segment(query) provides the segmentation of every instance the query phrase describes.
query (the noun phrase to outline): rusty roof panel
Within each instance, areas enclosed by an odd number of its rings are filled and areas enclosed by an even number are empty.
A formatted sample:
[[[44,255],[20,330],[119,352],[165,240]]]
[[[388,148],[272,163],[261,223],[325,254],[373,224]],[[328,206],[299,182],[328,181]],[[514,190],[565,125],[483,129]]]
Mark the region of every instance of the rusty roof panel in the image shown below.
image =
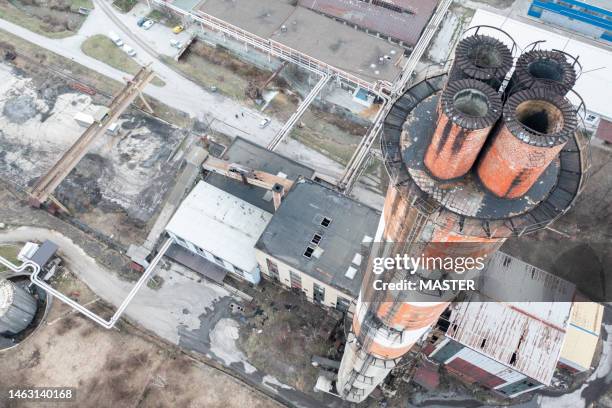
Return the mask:
[[[448,337],[545,385],[550,385],[560,354],[565,334],[565,330],[546,323],[527,314],[510,304],[491,302],[462,302],[452,311],[449,329],[447,333]]]
[[[379,1],[380,4],[387,3],[405,10],[410,10],[410,12],[398,12],[387,7],[356,0],[299,0],[300,5],[333,17],[341,19],[366,29],[380,33],[401,41],[413,47],[417,42],[423,29],[427,24],[437,5],[437,0],[405,0]]]
[[[465,301],[455,305],[451,313],[448,337],[545,385],[549,385],[557,364],[563,343],[575,290],[575,286],[551,274],[501,252],[497,252],[492,258],[483,274],[483,284],[480,294],[475,294]],[[501,301],[500,293],[509,291],[514,287],[521,288],[538,297],[532,298],[543,301]],[[492,284],[487,285],[488,278]],[[478,300],[489,300],[484,302]]]

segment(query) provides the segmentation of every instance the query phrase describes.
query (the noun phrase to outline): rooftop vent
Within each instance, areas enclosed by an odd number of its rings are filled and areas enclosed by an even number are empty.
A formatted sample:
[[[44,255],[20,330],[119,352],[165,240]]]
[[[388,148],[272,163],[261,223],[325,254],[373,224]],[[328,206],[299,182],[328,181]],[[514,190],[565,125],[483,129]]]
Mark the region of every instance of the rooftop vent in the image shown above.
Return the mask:
[[[352,280],[356,276],[357,270],[357,269],[351,266],[349,266],[346,273],[345,272],[345,277]]]

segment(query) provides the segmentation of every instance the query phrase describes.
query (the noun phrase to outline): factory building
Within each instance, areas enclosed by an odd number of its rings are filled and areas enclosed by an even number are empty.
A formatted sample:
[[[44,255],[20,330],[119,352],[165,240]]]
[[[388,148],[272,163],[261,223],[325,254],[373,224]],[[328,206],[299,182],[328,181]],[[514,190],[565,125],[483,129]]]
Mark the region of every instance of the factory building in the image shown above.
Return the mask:
[[[572,372],[589,370],[594,357],[602,323],[603,307],[599,304],[589,301],[576,292],[575,285],[507,254],[498,251],[492,257],[479,279],[482,283],[477,293],[470,294],[468,299],[452,304],[446,317],[442,317],[428,344],[422,350],[431,360],[443,365],[446,370],[467,383],[476,383],[505,397],[512,398],[545,386],[550,386],[559,367]],[[530,301],[536,293],[541,301]]]
[[[469,383],[476,383],[506,397],[512,398],[522,394],[551,384],[565,341],[572,302],[575,298],[575,285],[502,252],[497,252],[492,257],[480,278],[482,282],[477,293],[470,294],[469,298],[451,305],[448,321],[442,320],[443,337],[432,336],[435,345],[427,345],[424,350],[431,360],[444,365],[449,372]],[[542,301],[528,301],[536,298]]]
[[[384,38],[410,48],[415,46],[423,30],[434,12],[438,1],[434,0],[388,0],[384,1],[372,0],[361,0],[357,1],[347,0],[299,0],[299,5],[340,21],[346,24],[350,24],[378,37]]]
[[[182,203],[166,227],[166,232],[176,242],[166,255],[216,281],[221,282],[227,272],[254,285],[260,282],[260,272],[254,255],[254,245],[273,215],[207,183],[200,181]],[[222,272],[215,268],[211,269],[206,261],[218,266]]]
[[[509,237],[521,236],[548,226],[568,210],[583,187],[588,163],[585,135],[579,131],[576,111],[564,95],[557,92],[559,78],[548,78],[546,87],[521,88],[523,78],[513,76],[513,92],[499,94],[489,79],[482,81],[456,62],[467,59],[479,70],[483,61],[492,67],[500,67],[504,62],[488,38],[477,30],[472,36],[473,47],[458,47],[451,73],[428,78],[414,85],[395,101],[384,123],[381,146],[391,180],[375,242],[365,273],[337,380],[337,392],[344,400],[360,403],[381,383],[413,345],[424,338],[459,291],[445,291],[376,289],[375,283],[382,279],[389,284],[401,282],[443,281],[447,279],[466,279],[469,275],[440,267],[418,268],[409,271],[396,266],[379,277],[372,269],[372,259],[408,255],[442,256],[453,259],[491,256]],[[478,76],[483,77],[492,72],[484,66]],[[494,76],[505,77],[508,73],[493,71]],[[463,71],[463,79],[455,79],[455,74]]]
[[[528,11],[528,15],[538,19],[550,25],[578,32],[584,35],[605,41],[612,42],[612,3],[608,0],[588,0],[584,1],[572,0],[533,0]]]
[[[362,280],[362,264],[367,261],[366,255],[371,245],[380,217],[379,212],[340,193],[313,181],[302,179],[295,184],[261,235],[256,245],[256,257],[264,277],[280,284],[287,288],[302,291],[309,301],[344,312],[353,310],[354,302],[358,295]]]

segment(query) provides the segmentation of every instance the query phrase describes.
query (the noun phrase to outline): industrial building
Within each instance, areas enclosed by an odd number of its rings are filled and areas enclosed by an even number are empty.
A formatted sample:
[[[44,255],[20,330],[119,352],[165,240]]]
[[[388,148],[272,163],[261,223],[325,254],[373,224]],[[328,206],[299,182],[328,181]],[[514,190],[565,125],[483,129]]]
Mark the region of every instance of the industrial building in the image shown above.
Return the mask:
[[[280,56],[302,66],[308,66],[310,71],[316,70],[323,73],[336,74],[337,80],[350,87],[360,87],[370,91],[378,87],[380,83],[392,84],[400,75],[405,48],[384,39],[353,28],[344,23],[333,20],[301,5],[297,1],[279,0],[265,0],[254,2],[247,0],[209,0],[181,5],[185,2],[175,4],[161,0],[152,0],[151,5],[197,23],[203,28],[219,35],[223,41],[228,36],[244,43],[246,47],[253,47],[275,56]],[[203,33],[203,38],[210,42],[213,37]],[[391,16],[395,11],[387,10]]]
[[[380,144],[391,181],[375,241],[379,243],[369,258],[424,254],[451,257],[483,257],[493,254],[507,238],[521,236],[548,226],[569,209],[582,189],[589,164],[585,135],[579,130],[577,110],[567,98],[563,78],[550,75],[557,60],[548,54],[536,56],[538,70],[529,72],[530,87],[523,87],[526,79],[517,74],[510,77],[511,88],[502,87],[510,72],[504,72],[503,55],[509,52],[518,58],[516,46],[501,52],[500,46],[479,28],[461,41],[470,42],[470,47],[459,45],[450,74],[439,74],[415,84],[396,100],[385,120]],[[419,268],[411,272],[396,267],[384,275],[376,276],[368,264],[337,379],[336,390],[342,398],[352,402],[361,402],[382,382],[414,344],[424,338],[456,295],[453,291],[395,290],[376,290],[373,283],[381,277],[387,282],[457,279],[467,278],[451,270]],[[570,57],[560,53],[567,61],[570,69],[575,69]]]
[[[612,4],[607,0],[588,0],[584,1],[572,0],[533,0],[528,11],[529,16],[539,19],[548,24],[578,32],[587,36],[606,41],[612,42]]]
[[[583,307],[585,299],[576,301],[575,285],[502,252],[497,252],[492,257],[482,275],[478,293],[470,294],[468,298],[451,305],[448,320],[442,317],[440,326],[443,336],[432,335],[433,344],[428,344],[423,350],[432,360],[444,365],[447,370],[464,381],[479,384],[509,398],[549,385],[560,362],[572,366],[579,364],[575,360],[593,359],[595,347],[587,347],[579,353],[569,351],[565,346],[570,335],[570,314]],[[597,319],[597,309],[588,315]],[[594,307],[604,309],[598,304],[587,302]],[[540,299],[535,302],[528,299]]]
[[[254,255],[254,244],[272,217],[271,214],[252,205],[201,180],[194,188],[180,206],[166,227],[166,231],[180,247],[174,246],[168,256],[218,282],[223,280],[224,275],[211,274],[203,260],[207,260],[238,277],[254,284],[258,284],[260,280],[260,272]]]
[[[362,281],[362,262],[366,262],[365,255],[371,246],[381,213],[336,191],[310,180],[302,179],[295,184],[263,232],[256,245],[256,257],[264,276],[289,288],[303,292],[310,301],[345,312],[353,309]]]
[[[384,38],[410,48],[415,46],[422,32],[432,15],[438,2],[437,0],[398,0],[388,1],[366,0],[355,1],[347,0],[299,0],[299,5],[310,9],[359,28],[378,37]]]

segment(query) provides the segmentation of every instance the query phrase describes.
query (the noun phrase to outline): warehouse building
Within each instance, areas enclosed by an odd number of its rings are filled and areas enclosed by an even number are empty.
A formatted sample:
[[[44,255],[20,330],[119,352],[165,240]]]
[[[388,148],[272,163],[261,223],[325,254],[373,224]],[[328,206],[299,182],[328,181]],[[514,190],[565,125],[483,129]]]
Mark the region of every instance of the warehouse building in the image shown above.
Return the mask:
[[[260,283],[260,272],[255,257],[254,245],[273,215],[208,183],[200,181],[182,203],[166,227],[166,233],[176,241],[166,255],[215,281],[221,282],[227,273],[254,284]],[[211,269],[211,264],[218,266]]]
[[[344,195],[315,182],[303,179],[297,182],[284,200],[281,206],[263,232],[255,247],[257,259],[264,277],[289,288],[303,292],[309,301],[345,312],[351,310],[353,301],[358,295],[363,276],[361,267],[367,258],[366,252],[372,243],[381,213]]]
[[[466,382],[479,384],[505,397],[511,398],[550,385],[558,367],[567,368],[574,372],[583,371],[589,368],[595,353],[603,309],[601,305],[577,297],[575,285],[502,252],[497,252],[491,259],[481,278],[479,293],[471,294],[466,300],[451,305],[448,320],[442,319],[440,326],[444,334],[431,336],[433,343],[425,346],[424,352],[432,360],[445,366],[448,371]],[[588,327],[585,333],[583,326]]]
[[[528,11],[528,15],[551,25],[571,30],[585,35],[591,37],[609,42],[612,42],[612,3],[608,0],[588,0],[584,1],[572,0],[533,0]]]
[[[410,48],[415,46],[423,30],[433,14],[437,4],[438,0],[389,0],[385,1],[371,0],[354,1],[350,0],[299,0],[300,5],[343,22],[352,25],[378,37],[384,38]]]

